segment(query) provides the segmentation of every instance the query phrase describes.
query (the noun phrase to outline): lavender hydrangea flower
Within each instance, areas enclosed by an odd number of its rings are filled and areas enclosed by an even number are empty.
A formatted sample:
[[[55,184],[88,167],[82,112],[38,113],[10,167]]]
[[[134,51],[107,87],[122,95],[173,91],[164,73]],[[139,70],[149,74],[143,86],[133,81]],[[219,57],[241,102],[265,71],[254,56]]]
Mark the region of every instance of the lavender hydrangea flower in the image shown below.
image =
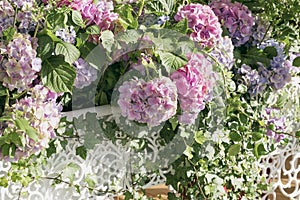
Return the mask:
[[[200,42],[200,44],[204,47],[212,48],[217,42],[221,37],[222,31],[221,26],[219,22],[217,17],[209,6],[205,5],[197,4],[190,4],[180,8],[176,15],[175,14],[174,19],[177,21],[183,20],[181,19],[187,18],[188,22],[188,27],[192,29],[193,31],[190,36],[193,41]]]
[[[220,22],[223,22],[223,24],[227,29],[229,32],[230,36],[232,39],[234,46],[241,46],[241,45],[246,43],[250,38],[252,34],[252,27],[254,24],[254,18],[252,15],[251,11],[244,5],[238,2],[233,3],[232,4],[230,0],[213,0],[209,5],[217,16],[218,16]]]
[[[211,57],[212,56],[221,64],[226,68],[230,70],[233,66],[234,62],[235,62],[233,53],[234,49],[234,47],[231,40],[228,36],[224,36],[226,37],[221,37],[221,38],[217,43],[216,47],[210,53]]]
[[[183,67],[174,72],[170,76],[173,82],[175,82],[177,88],[179,101],[182,112],[181,116],[179,116],[179,122],[186,124],[194,123],[196,118],[201,110],[205,109],[205,105],[210,98],[211,100],[211,93],[214,82],[214,75],[212,69],[212,64],[201,54],[196,54],[192,55],[189,55],[189,62]]]
[[[271,27],[269,27],[269,23],[258,17],[256,17],[255,20],[255,24],[252,28],[252,44],[253,46],[257,46],[259,44],[264,40],[268,40],[270,39]],[[269,28],[269,31],[268,29]]]
[[[272,124],[274,127],[274,129],[267,128],[267,132],[266,133],[267,135],[275,140],[275,142],[279,142],[284,138],[284,134],[279,134],[285,132],[287,127],[286,126],[286,121],[284,116],[280,115],[279,110],[277,109],[271,108],[267,108],[265,111],[264,118],[266,122],[267,127],[270,127]]]
[[[80,58],[74,63],[74,64],[76,71],[76,77],[74,85],[76,88],[80,88],[81,89],[89,85],[94,81],[97,79],[98,71],[87,63],[84,59]]]
[[[300,68],[295,66],[293,66],[293,62],[295,58],[300,57],[300,53],[290,52],[289,53],[289,59],[287,59],[284,63],[284,67],[288,68],[289,70],[291,75],[294,74],[292,75],[296,75],[300,74]]]
[[[36,42],[28,35],[16,34],[11,42],[7,46],[4,53],[6,57],[1,64],[0,69],[0,81],[2,81],[3,86],[8,87],[11,91],[16,88],[20,92],[32,86],[32,81],[36,79],[38,73],[41,69],[41,59],[36,57],[37,54],[36,49]]]
[[[38,154],[44,149],[48,147],[48,144],[51,139],[55,138],[56,135],[54,130],[57,128],[61,117],[61,112],[62,108],[61,104],[56,103],[57,94],[51,91],[45,87],[41,85],[37,85],[29,91],[31,95],[22,99],[18,101],[12,106],[11,117],[14,120],[22,118],[28,121],[30,126],[34,128],[38,135],[38,139],[37,141],[30,138],[27,132],[23,130],[19,130],[17,126],[11,121],[6,123],[5,129],[0,131],[0,136],[13,133],[17,133],[21,135],[24,139],[24,145],[17,146],[15,153],[14,158],[2,157],[2,153],[0,153],[0,157],[3,159],[16,161],[22,158],[26,158],[33,154]]]
[[[63,29],[57,30],[55,33],[56,36],[64,41],[68,43],[75,44],[76,40],[76,33],[73,26],[68,26],[70,27],[67,27]]]
[[[14,21],[14,17],[15,13],[13,6],[6,0],[2,0],[4,1],[0,1],[0,36],[2,36],[2,32],[8,28],[8,27],[13,25]]]
[[[142,79],[134,78],[128,81],[125,81],[118,89],[120,93],[118,104],[120,107],[122,112],[122,116],[126,117],[130,120],[136,121],[140,123],[147,123],[148,126],[151,127],[157,126],[163,122],[169,119],[176,114],[177,104],[177,90],[175,85],[169,78],[165,77],[160,77],[147,82]]]

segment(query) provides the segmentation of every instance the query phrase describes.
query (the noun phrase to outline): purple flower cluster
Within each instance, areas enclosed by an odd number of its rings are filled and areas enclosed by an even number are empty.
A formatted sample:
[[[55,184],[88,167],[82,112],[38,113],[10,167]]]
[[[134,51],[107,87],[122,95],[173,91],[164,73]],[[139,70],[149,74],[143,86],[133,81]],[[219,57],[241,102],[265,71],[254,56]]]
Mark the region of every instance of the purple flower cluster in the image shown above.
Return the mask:
[[[264,40],[268,40],[270,38],[270,34],[271,32],[269,29],[268,33],[267,31],[269,24],[260,18],[256,17],[255,20],[255,24],[252,28],[252,33],[253,31],[252,38],[253,39],[252,44],[253,46],[257,46],[259,44]],[[268,28],[270,29],[270,27]]]
[[[183,20],[181,19],[187,18],[188,22],[188,27],[192,29],[193,32],[192,32],[190,36],[193,41],[200,42],[200,44],[204,47],[212,48],[217,42],[221,37],[222,32],[221,25],[219,22],[217,17],[209,6],[205,5],[197,4],[190,4],[180,8],[176,15],[175,14],[174,19],[177,21]]]
[[[67,27],[63,29],[57,30],[55,33],[56,36],[64,41],[68,43],[75,44],[76,40],[76,33],[73,26],[68,26],[70,27]]]
[[[254,24],[254,18],[252,15],[250,10],[244,5],[238,2],[233,3],[232,4],[230,0],[215,0],[209,4],[212,9],[214,12],[218,17],[220,22],[222,22],[229,32],[230,36],[232,39],[234,46],[241,46],[241,45],[246,43],[249,39],[252,34],[252,27]]]
[[[224,36],[226,37],[221,37],[221,38],[217,43],[217,44],[213,50],[213,51],[210,52],[210,55],[214,57],[218,62],[218,63],[222,65],[226,68],[230,70],[233,66],[234,62],[235,62],[234,57],[233,50],[234,52],[234,47],[231,40],[228,36]]]
[[[280,133],[284,133],[286,130],[285,116],[279,116],[279,110],[277,109],[271,108],[267,108],[265,111],[264,119],[265,119],[267,127],[267,133],[266,131],[267,136],[271,137],[272,138],[277,142],[279,142],[284,138],[284,134],[280,134]],[[269,127],[274,126],[271,128]]]
[[[120,86],[118,90],[120,93],[118,104],[120,107],[122,112],[122,116],[126,117],[130,120],[136,121],[140,123],[147,123],[149,127],[157,126],[163,122],[167,120],[176,114],[177,106],[177,90],[175,85],[169,78],[165,77],[157,78],[147,82],[142,79],[134,78],[128,81],[126,81]]]
[[[285,47],[283,43],[279,43],[272,39],[273,40],[268,40],[260,45],[260,49],[264,49],[267,47],[274,47],[276,48],[277,56],[273,57],[268,68],[270,75],[269,80],[269,84],[273,89],[278,90],[284,87],[284,85],[290,81],[291,80],[291,76],[289,70],[289,68],[284,65],[285,62],[287,57],[284,51],[284,47]]]
[[[14,21],[15,13],[16,15],[16,22],[18,22],[18,29],[23,33],[27,33],[34,30],[36,23],[32,18],[32,10],[34,6],[33,6],[35,1],[33,0],[25,0],[27,1],[19,0],[15,0],[9,1],[5,0],[0,2],[0,36],[4,30],[13,25]],[[17,13],[16,13],[15,9],[18,9]]]
[[[66,5],[69,6],[74,9],[80,11],[84,20],[86,20],[86,25],[91,25],[95,24],[99,26],[101,30],[111,30],[113,27],[113,22],[118,19],[118,14],[114,13],[113,10],[114,10],[113,3],[112,1],[99,0],[97,3],[93,3],[93,0],[83,0],[85,1],[77,0],[62,0],[57,4],[60,6]]]
[[[32,86],[32,82],[36,79],[41,69],[41,64],[42,60],[36,57],[37,55],[36,49],[37,47],[37,41],[32,38],[28,35],[20,34],[16,34],[13,40],[9,42],[7,46],[2,49],[5,52],[1,55],[5,56],[0,66],[0,80],[3,84],[3,86],[8,87],[11,91],[16,88],[20,92]]]
[[[78,88],[82,89],[82,88],[87,86],[97,79],[98,71],[87,63],[84,59],[80,58],[78,60],[74,62],[74,64],[76,71],[76,78],[74,84],[75,87]]]
[[[183,67],[172,73],[171,76],[172,81],[175,82],[177,88],[179,101],[182,112],[181,116],[179,116],[179,122],[186,124],[193,123],[201,110],[205,109],[205,104],[211,99],[212,89],[214,81],[214,74],[212,70],[212,64],[201,54],[194,54],[189,56],[189,62]]]
[[[16,133],[20,134],[23,139],[23,145],[17,146],[13,160],[16,161],[22,158],[26,158],[33,154],[37,154],[48,147],[49,140],[55,138],[56,135],[54,129],[57,129],[61,116],[62,105],[56,103],[57,94],[51,91],[45,87],[41,85],[37,85],[29,91],[31,95],[22,99],[16,102],[12,107],[12,120],[21,119],[26,119],[29,123],[30,126],[34,128],[38,135],[37,136],[38,140],[33,140],[25,130],[19,130],[17,126],[12,122],[8,122],[5,129],[0,133],[1,136],[5,134]],[[12,160],[5,156],[4,160]]]
[[[14,16],[15,12],[13,7],[12,6],[7,0],[2,0],[4,1],[0,1],[0,36],[2,36],[2,32],[8,28],[8,27],[13,25],[14,21]]]

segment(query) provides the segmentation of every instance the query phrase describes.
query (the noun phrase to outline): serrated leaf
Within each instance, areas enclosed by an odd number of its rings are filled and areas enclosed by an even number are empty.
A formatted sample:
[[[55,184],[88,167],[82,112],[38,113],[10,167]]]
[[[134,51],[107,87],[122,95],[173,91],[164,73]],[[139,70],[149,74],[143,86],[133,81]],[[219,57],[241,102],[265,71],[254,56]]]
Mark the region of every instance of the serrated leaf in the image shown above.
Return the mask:
[[[37,49],[38,57],[42,58],[43,60],[50,57],[52,55],[54,48],[54,42],[50,36],[46,35],[40,35],[42,36],[38,36],[38,47]]]
[[[298,67],[300,67],[300,56],[296,57],[293,61],[293,66]]]
[[[72,65],[75,61],[77,61],[80,56],[80,51],[73,45],[69,43],[65,42],[58,42],[56,45],[55,50],[55,54],[58,55],[63,55],[65,57],[65,61]]]
[[[85,25],[84,21],[80,12],[76,10],[73,10],[72,13],[72,21],[77,25],[83,28],[85,27]]]
[[[187,62],[184,58],[180,57],[169,52],[157,51],[158,54],[161,60],[162,64],[163,65],[168,69],[172,69],[176,70],[184,66]]]
[[[101,38],[101,43],[106,50],[110,52],[112,52],[112,47],[114,43],[114,35],[112,31],[106,30],[107,31],[103,31],[100,38]]]
[[[95,25],[91,26],[90,26],[86,29],[86,33],[91,34],[100,34],[101,30],[100,30],[99,26]]]
[[[76,155],[78,155],[83,159],[85,160],[87,155],[87,149],[83,146],[79,146],[81,147],[77,147],[76,150]]]
[[[41,71],[41,76],[43,84],[49,88],[50,89],[58,93],[63,92],[69,92],[71,93],[76,76],[76,72],[74,68],[64,61],[63,57],[59,56],[53,56],[48,59],[45,60]]]
[[[240,152],[241,146],[240,144],[234,144],[230,146],[228,150],[228,156],[235,156]]]

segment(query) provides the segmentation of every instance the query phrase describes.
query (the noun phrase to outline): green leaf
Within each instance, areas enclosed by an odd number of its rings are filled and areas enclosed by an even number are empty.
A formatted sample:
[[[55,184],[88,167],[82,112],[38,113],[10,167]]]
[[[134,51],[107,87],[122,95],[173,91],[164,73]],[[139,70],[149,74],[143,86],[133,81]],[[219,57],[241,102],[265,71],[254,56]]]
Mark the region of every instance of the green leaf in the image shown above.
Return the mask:
[[[187,62],[184,58],[180,57],[169,52],[157,51],[157,53],[159,56],[161,60],[162,64],[163,65],[168,69],[172,69],[176,70],[184,66]]]
[[[133,29],[137,29],[138,27],[138,22],[136,18],[134,18],[132,13],[135,12],[130,4],[124,4],[120,6],[116,9],[116,11],[119,15],[119,17],[118,19],[121,25],[126,29],[132,28]]]
[[[56,148],[55,143],[54,145],[55,140],[53,140],[49,143],[49,147],[46,149],[47,157],[48,158],[52,155],[56,153]]]
[[[21,130],[25,131],[28,136],[33,140],[36,142],[39,140],[38,133],[33,127],[31,127],[28,121],[28,120],[20,118],[19,118],[15,120],[15,123],[17,127]]]
[[[85,181],[87,184],[89,188],[94,189],[96,185],[97,181],[97,176],[91,174],[87,174],[85,177]]]
[[[272,59],[272,58],[277,56],[277,51],[275,47],[273,46],[268,46],[264,48],[263,52],[266,53],[268,58],[271,59]]]
[[[60,29],[65,27],[67,23],[68,19],[67,13],[61,13],[53,12],[55,13],[50,13],[46,18],[46,20],[47,28],[54,31],[54,32]]]
[[[173,29],[182,33],[185,34],[188,32],[188,21],[185,17],[184,19],[180,21],[175,25]]]
[[[263,144],[261,143],[257,143],[259,144],[256,144],[253,150],[254,151],[254,155],[258,158],[263,155],[266,155],[267,153],[267,151],[265,149]]]
[[[48,59],[44,61],[41,72],[42,83],[50,89],[58,93],[61,92],[69,92],[71,93],[76,76],[76,72],[74,68],[64,61],[63,57],[59,56],[53,56]]]
[[[101,37],[100,37],[102,42],[101,43],[106,50],[110,52],[112,52],[112,47],[114,43],[114,36],[113,32],[112,32],[108,30],[104,31],[103,31],[101,35]]]
[[[77,147],[76,150],[76,155],[78,155],[83,159],[85,160],[87,155],[87,149],[83,146],[79,146],[81,147]]]
[[[3,96],[7,96],[8,92],[8,88],[4,87],[1,83],[0,88],[0,97]]]
[[[60,42],[56,44],[55,53],[57,55],[64,55],[65,59],[65,61],[72,65],[80,56],[80,51],[73,45],[69,43],[65,42]]]
[[[80,166],[74,163],[70,163],[63,169],[62,174],[63,179],[67,178],[71,181],[70,182],[72,186],[75,177],[75,173],[80,170]]]
[[[13,27],[8,27],[7,29],[2,32],[2,34],[3,36],[6,41],[11,41],[13,38],[16,32],[15,28]]]
[[[1,187],[5,187],[5,189],[8,185],[8,181],[7,177],[4,176],[0,178],[0,185]]]
[[[67,13],[63,12],[59,13],[57,12],[53,12],[49,14],[46,18],[46,23],[48,28],[54,31],[55,31],[66,26],[68,19]]]
[[[228,155],[231,156],[235,156],[240,152],[241,146],[240,144],[234,144],[230,146],[228,150]]]
[[[83,28],[85,27],[85,25],[84,21],[80,12],[76,10],[73,10],[72,13],[72,21],[77,25]]]
[[[260,132],[253,132],[252,135],[253,141],[257,141],[261,139],[263,136],[264,135]]]
[[[202,144],[208,139],[204,136],[204,135],[202,131],[197,131],[195,134],[194,138],[197,143],[201,145]]]
[[[296,57],[293,61],[293,66],[298,67],[300,67],[300,56]]]
[[[248,121],[248,116],[247,115],[243,113],[240,113],[237,115],[239,120],[242,125],[247,125]]]
[[[242,136],[237,132],[234,131],[230,132],[229,136],[231,140],[238,142],[242,140]]]
[[[38,47],[37,49],[38,57],[42,58],[43,60],[50,57],[52,54],[54,50],[54,42],[50,36],[46,35],[41,35],[39,36],[38,37]]]
[[[101,30],[100,30],[99,26],[95,25],[91,26],[90,26],[86,29],[86,33],[91,34],[100,34]]]
[[[10,152],[10,146],[11,148],[10,144],[5,144],[1,146],[1,149],[3,157],[8,156],[9,156]]]

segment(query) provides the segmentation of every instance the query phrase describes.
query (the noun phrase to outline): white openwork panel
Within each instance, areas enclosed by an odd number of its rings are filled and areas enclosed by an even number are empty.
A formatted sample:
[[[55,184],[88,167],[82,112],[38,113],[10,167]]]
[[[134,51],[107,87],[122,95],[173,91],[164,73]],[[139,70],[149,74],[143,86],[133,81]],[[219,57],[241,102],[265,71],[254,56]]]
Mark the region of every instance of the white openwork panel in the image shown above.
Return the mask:
[[[262,173],[267,177],[267,182],[272,185],[272,190],[266,193],[262,199],[270,199],[277,200],[277,195],[275,191],[280,192],[284,197],[292,199],[300,199],[300,187],[299,189],[300,183],[300,148],[298,140],[294,138],[290,138],[290,142],[283,148],[279,149],[271,154],[264,157],[261,160]]]
[[[46,166],[43,170],[43,177],[56,177],[68,163],[74,163],[80,166],[80,170],[76,174],[74,181],[74,184],[85,185],[84,180],[86,175],[91,174],[96,175],[97,179],[97,185],[96,189],[99,191],[113,190],[117,191],[123,188],[129,188],[131,185],[131,174],[132,158],[137,157],[155,162],[157,155],[158,148],[157,143],[158,135],[153,135],[147,139],[150,145],[151,153],[148,154],[146,150],[144,152],[136,153],[132,153],[128,147],[123,147],[122,145],[114,144],[110,140],[105,140],[96,145],[94,149],[89,151],[85,161],[76,154],[76,149],[80,144],[74,140],[70,140],[65,151],[63,151],[50,157]],[[82,189],[80,195],[74,188],[70,188],[68,184],[60,184],[53,186],[53,180],[42,178],[41,180],[33,182],[26,188],[22,188],[22,192],[28,193],[19,199],[38,200],[59,200],[63,199],[72,200],[83,200],[90,199],[101,200],[112,199],[112,194],[96,192],[92,194],[89,193],[88,189]],[[0,200],[17,199],[19,198],[20,185],[11,184],[8,188],[0,188]],[[100,108],[96,108],[80,110],[76,112],[65,113],[68,119],[90,112],[96,112],[100,117],[110,114],[108,107]],[[166,171],[160,169],[159,174],[156,173],[148,174],[149,180],[144,187],[147,187],[160,184],[165,181],[164,175]],[[10,164],[5,162],[0,162],[0,175],[4,174],[10,169]],[[79,130],[79,135],[83,135],[85,133]]]

